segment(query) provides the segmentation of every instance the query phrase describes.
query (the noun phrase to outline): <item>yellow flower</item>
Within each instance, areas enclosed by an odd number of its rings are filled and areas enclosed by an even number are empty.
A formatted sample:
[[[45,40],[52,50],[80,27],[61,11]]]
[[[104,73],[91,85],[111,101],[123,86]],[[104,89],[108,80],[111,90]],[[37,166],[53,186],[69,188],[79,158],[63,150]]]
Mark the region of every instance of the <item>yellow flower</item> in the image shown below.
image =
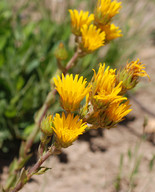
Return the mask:
[[[62,116],[61,118],[60,115],[56,113],[56,114],[53,121],[54,126],[52,127],[55,133],[56,137],[56,144],[58,147],[62,147],[65,148],[71,145],[76,140],[79,135],[83,134],[87,126],[86,123],[82,123],[82,120],[79,120],[79,116],[78,115],[74,117],[74,115],[70,113],[66,117],[63,111]]]
[[[110,0],[98,0],[98,1],[95,11],[95,23],[97,24],[101,24],[105,25],[109,23],[110,22],[111,22],[112,17],[113,17],[117,14],[119,13],[119,9],[121,8],[121,2],[117,2],[116,0],[112,1]]]
[[[99,47],[104,46],[105,34],[105,32],[101,32],[101,29],[97,29],[97,27],[92,24],[90,26],[84,25],[83,26],[81,30],[82,36],[82,41],[81,46],[82,50],[88,52],[88,53],[93,51],[99,48]]]
[[[105,64],[100,64],[100,66],[97,75],[94,69],[94,76],[92,80],[92,96],[91,101],[94,107],[95,111],[99,109],[105,110],[111,103],[121,101],[128,99],[125,97],[120,96],[119,94],[122,88],[122,82],[120,82],[117,86],[116,83],[116,77],[115,72],[116,70],[111,69],[110,70],[108,66],[105,71]]]
[[[93,72],[94,70],[94,75],[92,79],[92,89],[93,95],[94,95],[99,92],[103,90],[108,90],[106,91],[111,92],[112,87],[116,86],[115,85],[116,80],[116,76],[115,74],[116,68],[115,70],[111,69],[109,69],[109,66],[108,66],[105,71],[105,62],[102,66],[101,62],[100,65],[97,75],[94,69]],[[111,86],[108,85],[111,84]]]
[[[102,27],[101,25],[101,30],[104,31],[105,31],[106,37],[106,41],[105,39],[106,43],[112,40],[122,36],[121,32],[123,32],[118,28],[120,27],[117,27],[113,24],[109,24]]]
[[[72,33],[78,36],[82,35],[81,34],[81,29],[84,24],[89,25],[90,25],[90,24],[94,19],[94,14],[90,14],[90,16],[88,11],[86,12],[85,12],[81,10],[80,13],[76,10],[71,10],[71,9],[69,10],[71,18],[71,23]]]
[[[133,109],[129,109],[130,105],[129,106],[129,101],[128,101],[124,103],[123,104],[121,100],[117,102],[115,102],[111,104],[104,110],[100,109],[101,110],[94,111],[91,113],[90,114],[86,119],[87,123],[92,124],[91,130],[92,129],[96,129],[100,127],[101,128],[109,128],[113,127],[118,123],[124,119],[124,117]]]
[[[139,59],[135,60],[137,61],[133,61],[129,63],[127,63],[126,67],[126,71],[130,73],[131,74],[133,79],[135,78],[142,77],[146,76],[150,79],[149,75],[148,75],[144,69],[145,69],[145,64],[141,64],[143,63],[139,62]]]
[[[129,101],[128,101],[124,103],[118,102],[114,103],[109,106],[105,112],[104,118],[105,124],[105,126],[110,128],[111,127],[123,120],[124,118],[132,109],[129,109],[131,105],[129,105]]]
[[[78,75],[75,75],[75,77],[73,80],[73,75],[66,75],[66,78],[62,73],[62,81],[58,75],[58,79],[54,78],[54,82],[57,90],[61,98],[61,104],[64,110],[65,109],[67,111],[73,111],[77,110],[80,106],[80,102],[83,100],[86,95],[90,90],[90,86],[85,87],[87,82],[84,78],[83,80],[83,76],[80,77],[78,81]]]
[[[93,98],[93,102],[95,102],[98,107],[96,108],[103,108],[103,106],[107,107],[108,105],[113,103],[116,102],[126,100],[128,99],[125,97],[123,97],[117,94],[121,93],[120,92],[122,88],[122,82],[121,82],[115,87],[113,87],[109,82],[109,87],[111,86],[111,92],[110,90],[104,90],[104,89],[97,94],[99,95],[95,95]]]

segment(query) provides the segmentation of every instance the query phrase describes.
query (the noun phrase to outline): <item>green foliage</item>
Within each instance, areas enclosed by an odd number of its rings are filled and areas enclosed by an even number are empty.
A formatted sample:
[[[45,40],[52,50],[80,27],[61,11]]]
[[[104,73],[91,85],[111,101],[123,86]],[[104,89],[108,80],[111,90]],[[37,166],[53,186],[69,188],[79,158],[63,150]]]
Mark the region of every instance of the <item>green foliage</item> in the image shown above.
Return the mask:
[[[13,8],[8,6],[7,1],[0,1],[0,72],[0,145],[0,149],[7,151],[13,144],[14,139],[25,139],[27,132],[30,133],[34,122],[34,114],[42,105],[50,88],[50,79],[54,73],[57,67],[56,60],[53,55],[56,43],[62,38],[64,42],[68,42],[70,32],[70,28],[69,24],[66,31],[66,23],[59,25],[52,21],[49,16],[45,18],[43,14],[41,19],[36,21],[30,17],[22,15],[22,8],[15,13],[13,12]],[[11,145],[9,141],[13,141]]]

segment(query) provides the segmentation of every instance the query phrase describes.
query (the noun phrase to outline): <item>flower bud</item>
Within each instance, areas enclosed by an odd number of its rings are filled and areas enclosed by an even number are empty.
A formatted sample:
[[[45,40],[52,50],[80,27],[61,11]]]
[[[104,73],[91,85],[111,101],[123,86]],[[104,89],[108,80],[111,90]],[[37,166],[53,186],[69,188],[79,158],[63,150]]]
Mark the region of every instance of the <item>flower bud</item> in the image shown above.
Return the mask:
[[[135,61],[131,61],[133,62],[127,63],[127,64],[124,69],[123,69],[119,71],[118,71],[116,79],[117,79],[117,83],[121,82],[122,80],[122,90],[120,94],[125,94],[126,91],[131,89],[135,87],[139,82],[140,77],[144,77],[146,76],[150,79],[149,75],[148,75],[144,69],[145,69],[145,65],[138,61],[140,60],[138,59]]]
[[[56,48],[54,53],[55,57],[59,60],[66,60],[68,57],[68,53],[63,43],[61,42],[57,48]]]
[[[53,116],[51,115],[46,117],[42,120],[41,125],[41,131],[47,136],[52,136],[53,132],[52,126],[53,124],[53,119],[52,121]]]
[[[132,75],[129,73],[124,69],[123,70],[118,72],[117,77],[117,81],[118,83],[122,81],[122,89],[120,93],[118,94],[122,95],[126,93],[127,91],[128,90],[129,90],[135,87],[138,82],[137,79],[132,79]]]

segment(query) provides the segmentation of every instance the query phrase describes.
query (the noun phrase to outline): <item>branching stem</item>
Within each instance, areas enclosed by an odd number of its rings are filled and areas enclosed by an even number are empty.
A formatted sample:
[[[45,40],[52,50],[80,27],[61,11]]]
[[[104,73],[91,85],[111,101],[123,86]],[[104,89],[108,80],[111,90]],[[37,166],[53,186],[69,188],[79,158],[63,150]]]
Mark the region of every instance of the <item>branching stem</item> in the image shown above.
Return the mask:
[[[26,183],[29,181],[33,175],[33,173],[34,175],[43,163],[45,161],[53,154],[54,154],[56,148],[53,146],[41,157],[40,158],[32,168],[28,170],[27,176],[26,179]],[[15,188],[10,191],[12,192],[16,192],[20,190],[25,184],[25,182],[21,181],[19,181],[19,183],[14,187]]]

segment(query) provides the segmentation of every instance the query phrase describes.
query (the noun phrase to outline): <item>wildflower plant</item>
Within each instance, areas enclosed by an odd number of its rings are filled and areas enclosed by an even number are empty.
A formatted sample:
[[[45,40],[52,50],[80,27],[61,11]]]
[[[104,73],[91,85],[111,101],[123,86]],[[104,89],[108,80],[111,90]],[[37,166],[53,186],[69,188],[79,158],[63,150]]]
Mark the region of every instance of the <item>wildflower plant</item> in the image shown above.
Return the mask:
[[[121,36],[121,30],[113,24],[111,22],[114,16],[119,13],[121,6],[121,2],[106,0],[98,0],[94,13],[89,14],[88,12],[73,10],[69,10],[71,18],[71,26],[72,32],[75,36],[76,51],[68,63],[62,63],[68,56],[67,51],[62,43],[61,43],[54,53],[58,64],[58,69],[55,76],[51,78],[51,90],[48,95],[43,106],[38,113],[36,119],[36,124],[34,130],[27,140],[21,146],[19,158],[13,162],[9,177],[13,180],[4,187],[3,191],[10,191],[15,192],[20,190],[31,178],[35,174],[43,173],[49,168],[41,167],[42,163],[52,155],[60,153],[62,148],[66,148],[73,144],[74,141],[77,140],[78,136],[91,129],[104,128],[102,129],[115,127],[119,122],[123,120],[128,113],[132,110],[128,100],[124,95],[130,89],[134,88],[139,81],[139,77],[150,76],[144,71],[145,67],[138,60],[127,64],[125,68],[121,70],[114,69],[110,69],[110,67],[100,63],[98,73],[93,68],[94,74],[90,82],[82,76],[78,75],[69,74],[69,69],[73,68],[77,63],[77,59],[89,54],[108,43],[112,40]],[[25,164],[31,156],[29,152],[36,135],[40,131],[42,132],[41,141],[38,152],[39,158],[35,165],[28,169],[23,168]],[[51,103],[56,101],[56,98],[59,98],[59,101],[62,108],[62,112],[48,115],[47,111],[51,104]],[[56,97],[55,97],[58,92],[59,97]]]

